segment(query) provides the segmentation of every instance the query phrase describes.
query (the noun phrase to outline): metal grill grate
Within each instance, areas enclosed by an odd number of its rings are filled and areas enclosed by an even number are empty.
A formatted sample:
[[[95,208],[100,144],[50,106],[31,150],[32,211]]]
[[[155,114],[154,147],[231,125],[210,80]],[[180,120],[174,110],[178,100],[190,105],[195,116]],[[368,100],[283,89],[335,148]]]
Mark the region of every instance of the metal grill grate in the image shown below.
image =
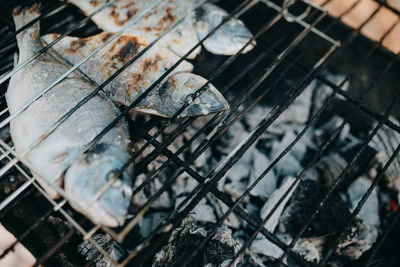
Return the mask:
[[[13,58],[17,48],[15,37],[20,31],[15,32],[11,16],[14,3],[3,1],[0,36],[0,92],[1,96],[0,127],[1,188],[10,188],[1,192],[0,220],[14,232],[18,240],[33,251],[37,259],[36,265],[47,264],[52,265],[67,264],[80,265],[83,260],[74,249],[81,240],[88,240],[108,261],[117,266],[149,264],[153,257],[168,240],[171,233],[177,229],[198,204],[210,194],[228,207],[210,228],[205,238],[196,244],[196,249],[185,260],[184,265],[190,265],[229,216],[233,213],[249,225],[249,236],[235,255],[235,259],[244,254],[259,233],[282,249],[283,253],[276,265],[284,264],[286,257],[303,266],[313,265],[292,249],[324,207],[329,198],[345,180],[345,175],[354,165],[375,135],[385,126],[400,133],[400,126],[388,116],[397,114],[398,92],[387,98],[381,106],[375,106],[377,92],[382,92],[399,69],[398,56],[384,49],[381,44],[395,26],[391,27],[378,42],[371,42],[361,35],[361,30],[373,16],[385,3],[377,1],[380,5],[370,17],[358,29],[350,29],[340,24],[340,18],[330,18],[323,7],[329,0],[319,6],[305,0],[292,5],[291,1],[248,0],[220,2],[231,14],[220,25],[234,17],[241,17],[251,29],[258,44],[253,52],[243,55],[238,53],[230,57],[219,57],[206,54],[194,60],[196,70],[208,80],[171,119],[141,117],[135,121],[130,121],[133,142],[140,145],[124,168],[135,162],[137,173],[143,172],[156,160],[162,162],[134,190],[134,194],[138,194],[162,172],[168,172],[167,178],[148,200],[134,211],[123,227],[113,229],[93,223],[73,210],[68,204],[62,188],[55,188],[63,197],[55,201],[38,185],[37,178],[29,174],[29,165],[23,157],[15,153],[9,132],[9,123],[16,115],[10,116],[5,101],[5,94],[10,77],[35,59],[38,55],[13,69]],[[304,225],[287,245],[266,229],[265,225],[286,198],[295,189],[299,182],[326,151],[343,129],[347,123],[372,125],[371,121],[378,121],[373,129],[365,135],[363,144],[353,154],[347,165]],[[295,100],[315,78],[331,88],[331,93],[320,109],[314,112],[304,127],[290,143],[240,196],[234,199],[218,188],[217,184],[232,167],[257,142],[281,114],[285,114]],[[245,209],[243,202],[254,188],[272,169],[325,114],[339,96],[345,104],[344,120],[307,163],[286,191],[261,222]],[[199,172],[192,164],[208,150],[212,150],[232,125],[238,122],[258,104],[275,97],[274,106],[268,114],[263,114],[247,136],[224,158],[215,163],[209,172]],[[41,24],[43,33],[60,32],[61,36],[44,48],[42,54],[58,41],[70,34],[89,35],[99,31],[89,20],[96,12],[86,17],[79,14],[75,8],[62,2],[46,1],[42,6]],[[133,240],[137,225],[151,209],[153,205],[176,181],[183,174],[195,180],[197,185],[175,209],[169,211],[157,227],[141,240]],[[231,108],[227,112],[201,118],[178,118],[179,114],[206,89],[209,83],[214,83],[227,98]],[[336,234],[319,264],[324,266],[331,257],[340,240],[353,223],[357,215],[374,188],[381,181],[385,171],[396,158],[400,150],[398,146],[348,219],[342,232]],[[29,148],[34,147],[82,105],[99,92],[118,75],[147,51],[162,37],[183,22],[182,17],[162,35],[131,59],[120,69],[64,116]],[[137,100],[122,109],[121,115],[85,147],[85,152],[95,145],[105,133],[124,117],[170,73],[214,32],[216,28],[146,90]],[[118,243],[129,248],[129,252],[117,263],[96,239],[96,233],[107,233]],[[367,265],[372,262],[399,218],[398,211],[387,216],[387,225],[379,239],[362,263]],[[42,90],[42,94],[48,91],[123,32],[122,29],[92,52],[79,64],[72,66],[64,75]],[[346,75],[340,83],[334,82],[322,72],[327,68],[337,68]],[[196,123],[201,125],[177,150],[170,146]],[[361,81],[360,91],[348,92],[343,89],[346,82]],[[135,17],[128,24],[140,23],[140,19],[153,9],[151,5],[143,14]],[[122,172],[123,168],[108,182],[109,187]],[[98,11],[113,2],[109,1],[98,7]],[[12,251],[15,242],[0,257]],[[17,226],[18,220],[27,220],[21,227]],[[190,151],[192,144],[197,144],[194,150]],[[35,102],[36,96],[26,106]]]

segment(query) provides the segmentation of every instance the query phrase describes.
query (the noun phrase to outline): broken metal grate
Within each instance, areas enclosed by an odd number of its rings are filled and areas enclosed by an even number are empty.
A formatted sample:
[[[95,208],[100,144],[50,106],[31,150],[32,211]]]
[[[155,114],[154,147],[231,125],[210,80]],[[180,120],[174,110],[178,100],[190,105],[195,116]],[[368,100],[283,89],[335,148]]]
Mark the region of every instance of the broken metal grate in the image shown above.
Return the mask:
[[[132,140],[138,147],[130,159],[136,163],[135,194],[141,196],[142,201],[133,206],[125,226],[116,229],[94,224],[71,208],[65,199],[52,200],[31,175],[23,159],[14,152],[9,132],[10,119],[5,101],[8,80],[13,72],[14,53],[17,49],[11,13],[14,4],[4,0],[1,19],[0,64],[1,121],[0,220],[37,258],[36,265],[82,265],[85,260],[79,253],[100,265],[105,260],[117,266],[132,265],[181,266],[201,262],[219,264],[228,258],[231,264],[255,264],[249,255],[255,240],[262,240],[263,244],[272,244],[279,254],[273,261],[277,265],[294,263],[304,266],[316,265],[299,248],[310,228],[317,229],[316,223],[321,213],[337,212],[334,217],[344,217],[336,231],[329,231],[329,241],[324,246],[324,253],[317,263],[323,265],[332,260],[337,260],[336,249],[354,228],[360,210],[384,176],[396,166],[400,146],[386,148],[387,156],[378,172],[374,173],[367,191],[346,216],[334,203],[343,184],[349,184],[348,176],[367,158],[371,141],[383,131],[395,135],[400,129],[398,122],[393,117],[399,117],[396,73],[399,69],[398,56],[383,49],[381,43],[394,26],[375,44],[361,35],[361,31],[368,20],[355,30],[340,25],[340,18],[330,18],[324,9],[307,1],[244,1],[226,0],[218,4],[230,11],[230,16],[242,18],[252,31],[257,42],[255,49],[248,54],[223,57],[204,53],[194,60],[195,72],[207,77],[227,98],[231,108],[225,113],[196,118],[178,118],[179,112],[169,120],[136,114],[136,120],[129,119]],[[301,187],[311,197],[312,192],[300,181],[327,167],[334,159],[326,159],[329,151],[341,135],[348,130],[349,125],[362,142],[347,150],[345,160],[338,171],[334,172],[323,195],[315,198],[316,204],[309,210],[299,210],[308,217],[299,221],[291,240],[286,241],[276,235],[271,223],[288,200],[300,199],[301,194],[293,193]],[[327,133],[322,133],[319,145],[302,164],[300,171],[280,184],[270,196],[262,217],[256,216],[249,206],[253,188],[271,178],[270,174],[279,166],[291,167],[290,156],[317,125],[323,124],[331,113],[342,116]],[[241,168],[240,162],[257,149],[257,145],[276,130],[278,125],[289,118],[303,120],[295,136],[283,142],[269,162],[261,162],[261,168],[253,180],[240,190],[221,188],[220,184],[232,170],[237,171]],[[87,36],[98,32],[97,28],[74,8],[62,2],[46,1],[42,6],[41,24],[43,33],[60,32],[62,37],[68,35]],[[359,262],[366,265],[370,264],[388,240],[389,233],[397,223],[399,212],[394,208],[381,215],[382,234]],[[313,97],[319,100],[310,113],[292,114],[314,84],[324,87]],[[194,212],[203,202],[214,203],[214,220],[199,227],[192,217]],[[179,187],[178,182],[192,184],[191,189],[174,198],[174,205],[170,204],[173,187]],[[242,242],[229,245],[229,235],[224,225],[239,229],[234,236]],[[140,98],[122,110],[122,118],[144,97]],[[122,69],[97,88],[97,92],[123,70]],[[332,69],[341,74],[338,79],[328,73]],[[206,85],[198,89],[192,100],[205,90]],[[169,73],[148,88],[147,94]],[[125,65],[131,64],[143,53],[139,53]],[[4,257],[13,248],[14,244],[0,256]],[[230,137],[238,142],[225,143]],[[178,253],[184,255],[179,259],[173,256]],[[165,255],[173,259],[169,262]]]

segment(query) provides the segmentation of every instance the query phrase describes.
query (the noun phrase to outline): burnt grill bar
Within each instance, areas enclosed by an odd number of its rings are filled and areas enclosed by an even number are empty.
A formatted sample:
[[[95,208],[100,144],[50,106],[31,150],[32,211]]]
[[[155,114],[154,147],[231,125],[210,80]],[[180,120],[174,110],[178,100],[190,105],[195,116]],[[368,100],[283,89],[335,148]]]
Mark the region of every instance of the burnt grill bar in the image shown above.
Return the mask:
[[[279,265],[286,255],[303,266],[312,265],[291,249],[320,209],[316,210],[305,226],[288,246],[263,227],[266,222],[286,196],[283,196],[260,225],[240,206],[243,199],[306,133],[318,119],[336,95],[342,95],[351,104],[378,120],[378,124],[354,158],[343,171],[320,205],[322,207],[343,177],[345,172],[350,168],[380,128],[385,125],[399,132],[400,127],[388,118],[399,96],[394,99],[391,105],[382,115],[370,109],[364,98],[356,99],[342,89],[345,82],[353,78],[354,73],[347,74],[339,86],[318,72],[343,50],[356,40],[362,29],[384,4],[380,5],[368,19],[357,29],[353,31],[342,47],[326,33],[332,27],[339,22],[340,17],[335,19],[331,25],[322,31],[318,30],[316,26],[325,15],[323,10],[305,0],[307,7],[304,17],[313,20],[302,32],[297,34],[292,42],[281,52],[274,59],[248,87],[232,101],[231,111],[226,114],[216,114],[211,119],[174,153],[167,147],[197,119],[186,119],[180,122],[175,132],[161,142],[156,140],[168,126],[177,121],[177,116],[238,58],[240,52],[224,61],[208,74],[208,82],[200,88],[170,120],[161,121],[153,119],[146,123],[145,130],[139,133],[134,139],[146,139],[144,145],[132,155],[131,159],[110,181],[109,186],[130,163],[136,160],[146,148],[151,146],[155,149],[137,164],[138,169],[144,168],[162,153],[168,159],[134,190],[135,195],[171,163],[179,168],[169,179],[140,209],[120,232],[97,224],[88,231],[81,226],[85,219],[78,222],[64,208],[65,200],[58,203],[50,199],[33,178],[26,173],[23,175],[29,180],[6,202],[1,202],[1,206],[6,206],[14,200],[19,201],[17,197],[32,184],[54,205],[44,216],[17,238],[20,242],[48,216],[55,211],[59,211],[73,228],[45,254],[37,260],[36,265],[42,264],[62,247],[65,242],[77,231],[93,244],[109,261],[117,266],[128,264],[133,258],[136,264],[141,264],[158,250],[169,235],[204,197],[209,191],[229,207],[197,249],[185,263],[188,264],[212,236],[230,213],[235,213],[255,229],[252,235],[237,254],[236,258],[248,247],[259,232],[283,250],[284,254],[276,264]],[[246,190],[237,200],[233,201],[214,186],[223,176],[242,156],[259,137],[291,104],[303,91],[313,78],[317,78],[332,89],[332,93],[322,106],[307,123],[304,128],[296,137]],[[272,88],[279,88],[278,81],[283,80],[294,66],[305,73],[305,77],[297,84],[291,87],[283,101],[275,106],[272,110],[229,156],[226,160],[207,175],[202,175],[191,167],[192,163],[236,122],[268,94]],[[128,234],[151,206],[183,172],[200,183],[194,191],[187,196],[177,209],[168,214],[163,223],[138,245],[134,249],[119,265],[92,237],[100,229],[109,234],[118,242],[122,242]],[[311,31],[332,45],[310,70],[299,62],[305,53],[301,53],[295,57],[289,55]],[[86,147],[85,151],[91,147],[152,90],[180,63],[219,27],[217,27],[153,84],[146,91],[139,99],[124,109],[119,117],[107,127]],[[257,65],[272,51],[290,38],[285,36],[265,51],[253,62],[242,69],[221,91],[226,92]],[[20,156],[13,153],[13,148],[1,139],[2,160],[8,159],[8,163],[1,169],[3,175],[13,167],[23,172],[17,162],[27,165]],[[242,111],[238,110],[257,91],[261,84],[275,71],[279,64],[284,61],[292,60],[289,64],[267,88],[247,107]],[[350,114],[341,124],[309,163],[297,177],[285,195],[289,193],[309,168],[320,156],[340,132],[354,114]],[[281,9],[256,35],[255,40],[284,18],[289,20],[294,18],[302,22],[304,27],[303,15],[296,17],[287,12],[287,9]],[[229,18],[242,15],[260,1],[245,1],[234,10],[219,26],[225,23]],[[383,172],[374,179],[372,184],[352,214],[352,220],[347,223],[349,227],[379,180],[383,177]],[[87,97],[87,101],[142,55],[146,50],[132,59],[102,84],[97,86],[95,92]],[[201,134],[207,134],[208,129],[213,129],[188,158],[179,158]],[[363,95],[367,94],[398,58],[394,55],[387,67],[375,76]],[[392,31],[399,20],[363,58],[362,63],[366,63],[372,54],[380,47],[387,34]],[[391,228],[389,226],[366,263],[370,262]],[[384,166],[384,172],[399,153],[400,145]],[[59,37],[58,41],[88,21],[88,19]],[[323,259],[321,264],[326,263],[334,249],[333,245]],[[1,54],[9,54],[15,45],[2,48]],[[65,8],[65,3],[58,7],[51,5],[57,12]],[[11,76],[10,72],[1,78],[2,84]],[[134,257],[144,251],[148,253],[139,259]],[[159,127],[155,134],[148,134],[155,126]],[[8,125],[10,117],[2,121],[2,126]],[[162,34],[166,34],[182,21],[178,22]],[[15,242],[0,257],[2,257],[15,246]],[[36,20],[41,20],[54,11],[50,11]],[[164,233],[161,238],[156,239],[156,233]],[[278,6],[268,1],[261,1],[269,3],[269,7]],[[78,68],[79,64],[71,67],[71,72]],[[7,114],[7,109],[3,109],[1,115]],[[350,12],[357,2],[344,13]],[[398,220],[397,212],[392,225]],[[100,190],[98,197],[108,188]],[[315,20],[314,15],[323,11]],[[51,133],[50,129],[43,137]],[[65,116],[57,124],[61,124]],[[284,5],[291,1],[284,1]],[[331,1],[327,0],[323,5]],[[4,39],[0,46],[4,45]],[[67,113],[72,114],[73,110]]]

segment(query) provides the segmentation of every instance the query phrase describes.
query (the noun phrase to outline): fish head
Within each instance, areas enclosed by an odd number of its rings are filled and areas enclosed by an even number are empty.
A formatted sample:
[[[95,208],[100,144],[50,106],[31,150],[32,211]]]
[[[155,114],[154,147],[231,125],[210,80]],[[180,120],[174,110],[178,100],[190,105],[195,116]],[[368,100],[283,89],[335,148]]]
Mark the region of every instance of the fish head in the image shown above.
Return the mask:
[[[202,77],[192,73],[178,73],[169,77],[168,80],[158,87],[134,109],[138,111],[152,114],[169,118],[173,116],[187,101],[191,101],[190,99],[197,90],[207,83],[207,80]],[[208,84],[203,93],[193,100],[190,104],[179,116],[180,117],[200,116],[222,111],[229,109],[229,105],[224,97],[212,84]]]
[[[203,42],[203,46],[211,53],[222,55],[234,55],[248,43],[253,38],[252,34],[241,20],[235,18],[231,18],[223,24],[208,38]],[[197,13],[195,27],[197,35],[200,40],[205,37],[225,19],[229,15],[226,11],[212,4],[206,4],[201,7]],[[257,42],[253,41],[244,48],[242,53],[246,53],[253,49]]]
[[[123,166],[130,156],[126,153],[108,144],[101,143],[96,145],[86,154],[81,155],[79,159],[73,162],[66,172],[64,182],[65,191],[68,198],[72,200],[70,203],[72,207],[86,215],[95,222],[111,227],[121,226],[125,220],[132,196],[132,167],[127,168],[113,183],[112,180]]]

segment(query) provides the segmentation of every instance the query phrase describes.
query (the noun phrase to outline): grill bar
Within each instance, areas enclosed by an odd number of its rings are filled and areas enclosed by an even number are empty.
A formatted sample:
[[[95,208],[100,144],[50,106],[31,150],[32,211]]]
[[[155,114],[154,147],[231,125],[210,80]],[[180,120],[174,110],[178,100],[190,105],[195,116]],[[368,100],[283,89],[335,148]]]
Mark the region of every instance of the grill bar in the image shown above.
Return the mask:
[[[176,130],[161,142],[156,140],[189,104],[205,90],[206,86],[219,77],[238,56],[240,52],[225,61],[207,75],[208,80],[170,120],[162,120],[159,128],[160,120],[152,119],[146,123],[145,130],[137,133],[136,138],[145,140],[144,144],[120,170],[119,174],[150,145],[155,149],[137,164],[137,169],[145,169],[148,164],[162,154],[168,159],[134,190],[136,194],[169,165],[173,164],[179,168],[164,185],[140,209],[120,232],[96,224],[88,231],[82,227],[82,221],[77,222],[63,207],[65,200],[58,203],[50,199],[50,203],[65,217],[72,227],[69,233],[36,262],[36,265],[42,264],[49,258],[77,231],[87,239],[112,263],[121,266],[128,264],[140,251],[151,251],[142,258],[134,259],[136,264],[142,263],[157,250],[170,233],[177,227],[192,209],[210,192],[229,207],[199,247],[202,248],[232,211],[256,229],[251,237],[236,256],[240,255],[251,242],[251,238],[260,232],[269,240],[285,251],[279,262],[288,254],[293,259],[303,266],[312,266],[291,249],[301,234],[300,234],[287,246],[255,220],[240,205],[243,199],[299,140],[317,120],[335,96],[341,95],[356,108],[375,118],[379,121],[376,131],[385,125],[399,132],[400,126],[388,118],[390,108],[382,115],[370,109],[364,98],[360,100],[354,98],[341,88],[345,82],[354,78],[354,73],[348,74],[339,86],[332,82],[319,72],[336,54],[340,43],[326,34],[327,30],[340,21],[338,19],[323,31],[315,27],[325,15],[325,10],[312,6],[323,14],[309,24],[303,20],[303,14],[297,17],[292,15],[282,8],[266,0],[259,1],[246,1],[231,13],[229,17],[238,17],[248,11],[259,2],[268,3],[266,5],[279,13],[269,21],[267,28],[257,34],[256,39],[278,22],[284,19],[291,20],[305,29],[279,54],[249,86],[248,90],[238,95],[232,102],[232,110],[226,114],[216,114],[182,146],[174,153],[166,148],[196,120],[186,119],[180,122]],[[247,189],[245,194],[233,202],[226,194],[213,187],[250,147],[259,137],[291,104],[313,78],[317,78],[332,89],[332,93],[325,103],[309,121],[295,139],[267,168]],[[228,158],[210,173],[203,176],[189,165],[226,132],[229,127],[239,120],[274,88],[279,88],[278,83],[294,66],[306,73],[305,77],[288,91],[285,100],[275,106],[242,143],[238,145]],[[102,230],[112,236],[116,241],[121,242],[156,200],[184,171],[200,183],[197,187],[181,204],[176,211],[170,212],[164,222],[144,240],[136,246],[131,254],[120,263],[116,263],[92,237],[97,231]],[[294,57],[289,55],[310,32],[333,45],[319,61],[310,69],[302,65],[300,61],[304,53]],[[181,62],[186,59],[191,50],[162,77],[152,84],[139,99],[123,110],[122,114],[89,143],[84,152],[91,147],[154,88]],[[260,85],[285,60],[293,60],[261,95],[241,112],[239,108],[257,92]],[[10,160],[1,170],[2,174],[14,167],[19,171],[23,169],[18,166],[18,162],[29,167],[22,159],[23,155],[16,155],[12,147],[1,140],[1,158]],[[248,65],[223,88],[224,93],[268,56],[269,50],[263,52],[255,61]],[[46,194],[33,179],[26,173],[27,182],[0,204],[6,207],[32,184],[47,198]],[[209,129],[213,129],[189,157],[178,158],[201,134],[206,133]],[[352,32],[341,49],[345,49],[358,37],[363,26],[379,11],[380,6],[359,28]],[[358,205],[351,218],[355,217],[382,175],[375,177],[373,184]],[[96,86],[96,92],[88,96],[88,100],[140,56],[136,57],[101,85]],[[363,60],[363,64],[382,44],[382,40],[399,24],[399,19],[384,36],[367,54]],[[324,145],[324,149],[332,142],[353,115],[349,115]],[[379,79],[389,70],[389,66],[373,78],[364,95],[373,88]],[[363,150],[361,147],[354,159],[340,175],[335,186],[339,184],[339,180]],[[311,165],[309,164],[301,172],[287,193],[292,189]],[[272,51],[290,38],[279,39],[270,49]],[[384,167],[386,170],[398,152],[399,146]],[[308,14],[310,5],[308,5],[304,18],[311,19],[316,12]],[[105,186],[92,201],[92,204],[109,187]],[[14,46],[7,46],[1,52],[8,54]],[[265,219],[264,224],[281,202],[283,197]],[[376,251],[387,235],[386,233],[376,245]],[[192,50],[199,47],[212,33],[197,44]],[[28,229],[18,240],[22,240],[32,230]],[[158,129],[155,134],[148,134],[157,125]],[[326,262],[333,251],[333,247],[323,261]],[[199,249],[188,258],[186,264],[195,256]],[[320,156],[324,150],[315,154],[315,162]],[[162,238],[158,239],[153,238],[159,233],[163,233]],[[117,173],[111,180],[110,185],[118,177]],[[332,188],[324,200],[328,199],[333,190]],[[162,34],[167,34],[175,25]],[[398,59],[397,54],[391,65]],[[0,115],[6,114],[6,108]],[[4,126],[9,123],[3,120]],[[41,223],[36,221],[35,227]],[[3,76],[4,82],[8,79]],[[43,136],[50,134],[51,130]],[[363,145],[368,146],[368,141]],[[345,12],[351,12],[351,8]]]

